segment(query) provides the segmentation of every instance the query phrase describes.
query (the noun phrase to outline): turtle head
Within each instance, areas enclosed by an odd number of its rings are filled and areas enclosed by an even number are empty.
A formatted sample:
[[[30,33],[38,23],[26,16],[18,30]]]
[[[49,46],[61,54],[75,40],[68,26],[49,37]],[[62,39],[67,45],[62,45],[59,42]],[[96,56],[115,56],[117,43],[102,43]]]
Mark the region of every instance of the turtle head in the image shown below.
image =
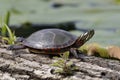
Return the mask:
[[[74,46],[76,47],[80,47],[81,46],[91,38],[92,38],[92,37],[94,34],[94,30],[92,30],[94,29],[90,30],[79,36],[77,40],[75,42]]]

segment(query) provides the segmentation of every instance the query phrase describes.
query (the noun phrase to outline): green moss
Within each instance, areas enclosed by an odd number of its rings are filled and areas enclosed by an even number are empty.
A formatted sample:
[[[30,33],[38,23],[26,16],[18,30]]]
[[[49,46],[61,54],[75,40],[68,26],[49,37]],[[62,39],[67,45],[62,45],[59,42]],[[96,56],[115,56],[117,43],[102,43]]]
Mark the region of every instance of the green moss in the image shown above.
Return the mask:
[[[80,50],[84,53],[89,54],[87,55],[92,55],[106,58],[109,58],[110,56],[107,49],[103,47],[96,43],[90,43],[92,44],[83,45],[82,48],[81,46],[79,50]]]

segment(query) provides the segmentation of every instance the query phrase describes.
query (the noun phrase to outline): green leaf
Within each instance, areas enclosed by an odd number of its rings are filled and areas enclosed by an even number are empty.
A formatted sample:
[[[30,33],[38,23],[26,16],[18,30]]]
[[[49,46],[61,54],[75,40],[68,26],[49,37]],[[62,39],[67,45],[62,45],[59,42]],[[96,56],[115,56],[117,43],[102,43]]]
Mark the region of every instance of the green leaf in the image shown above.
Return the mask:
[[[60,54],[61,58],[65,59],[63,60],[68,60],[69,56],[69,52],[64,52],[66,53]]]
[[[1,24],[2,25],[1,30],[1,34],[2,36],[6,36],[7,31],[6,27],[5,27]]]
[[[14,44],[14,43],[16,39],[14,32],[13,34],[10,28],[9,28],[5,23],[3,27],[5,27],[7,29],[9,38],[9,44]]]
[[[63,69],[57,69],[56,68],[55,73],[63,73]]]
[[[5,14],[4,23],[7,25],[9,25],[10,16],[10,12],[8,11],[6,15]]]
[[[51,65],[55,67],[63,68],[63,65],[60,64],[56,62]]]

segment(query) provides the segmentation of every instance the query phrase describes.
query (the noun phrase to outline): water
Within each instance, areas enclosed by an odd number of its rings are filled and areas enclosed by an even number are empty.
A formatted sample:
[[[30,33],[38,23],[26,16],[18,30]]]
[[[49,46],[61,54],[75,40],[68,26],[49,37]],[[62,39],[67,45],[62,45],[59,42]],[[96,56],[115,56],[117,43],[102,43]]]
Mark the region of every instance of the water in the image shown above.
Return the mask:
[[[23,24],[27,22],[37,24],[51,24],[65,22],[72,21],[76,21],[76,23],[75,24],[78,29],[80,28],[81,29],[95,29],[95,35],[89,42],[89,43],[94,42],[98,43],[102,45],[116,45],[120,46],[120,6],[118,0],[0,0],[0,15],[2,16],[6,11],[10,10],[11,12],[10,25],[16,25]],[[58,3],[62,4],[62,6],[55,8],[52,6],[54,3]],[[73,31],[75,35],[77,35],[81,34],[81,32],[75,31]]]

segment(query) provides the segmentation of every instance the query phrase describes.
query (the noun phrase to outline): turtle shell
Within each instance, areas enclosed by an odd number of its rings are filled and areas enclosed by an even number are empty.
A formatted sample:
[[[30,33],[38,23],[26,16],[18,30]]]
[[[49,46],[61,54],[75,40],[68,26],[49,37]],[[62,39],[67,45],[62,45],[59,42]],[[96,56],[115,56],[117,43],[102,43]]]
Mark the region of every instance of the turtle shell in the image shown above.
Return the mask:
[[[73,35],[70,33],[66,31],[59,29],[42,29],[44,30],[40,30],[30,35],[23,43],[23,45],[24,45],[31,48],[38,49],[52,49],[63,48],[68,47],[75,43],[75,42],[77,38],[75,35]]]

